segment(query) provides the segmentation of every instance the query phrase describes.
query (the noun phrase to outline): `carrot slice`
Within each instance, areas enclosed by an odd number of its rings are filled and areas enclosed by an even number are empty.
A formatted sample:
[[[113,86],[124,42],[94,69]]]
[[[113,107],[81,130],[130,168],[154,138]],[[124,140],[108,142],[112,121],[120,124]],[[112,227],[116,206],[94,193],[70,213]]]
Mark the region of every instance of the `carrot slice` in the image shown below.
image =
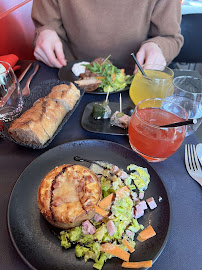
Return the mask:
[[[126,193],[130,192],[130,191],[127,186],[125,186],[121,188],[117,190],[116,191],[116,198],[118,198],[118,199],[124,196]]]
[[[125,69],[121,69],[121,72],[124,76],[125,72]]]
[[[108,208],[111,204],[113,200],[114,193],[112,193],[100,201],[99,206],[104,209]]]
[[[114,82],[116,75],[114,72],[112,75],[112,82]]]
[[[109,212],[104,210],[105,209],[100,208],[99,206],[95,205],[94,208],[95,212],[99,214],[104,217],[108,217]]]
[[[104,243],[106,244],[102,244],[100,250],[103,252],[105,252],[115,256],[125,261],[129,261],[130,254],[119,247],[113,244],[109,243]]]
[[[135,251],[135,250],[125,238],[122,240],[122,242],[128,249],[131,253]]]
[[[122,267],[127,268],[135,268],[133,269],[139,268],[143,268],[152,267],[152,260],[147,260],[149,261],[134,262],[124,262],[122,263]]]
[[[114,193],[112,193],[100,201],[98,205],[102,208],[105,209],[109,207],[110,207],[111,204],[113,200]],[[127,186],[124,186],[124,187],[117,189],[115,193],[116,194],[116,198],[120,198],[126,194],[128,192],[130,192]]]
[[[150,224],[147,228],[140,232],[137,238],[137,241],[138,239],[141,243],[142,242],[156,235],[156,233],[151,225]]]

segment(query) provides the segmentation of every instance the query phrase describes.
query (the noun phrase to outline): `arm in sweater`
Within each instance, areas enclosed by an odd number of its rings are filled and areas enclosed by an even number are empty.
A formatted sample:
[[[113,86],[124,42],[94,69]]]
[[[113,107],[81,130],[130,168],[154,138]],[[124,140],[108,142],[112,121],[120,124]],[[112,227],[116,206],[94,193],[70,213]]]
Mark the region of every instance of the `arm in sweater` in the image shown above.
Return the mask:
[[[57,0],[49,0],[47,1],[35,0],[33,1],[32,12],[32,19],[34,23],[35,27],[35,38],[34,43],[36,40],[36,38],[43,30],[48,29],[53,30],[57,33],[61,40],[67,41],[66,31],[65,30],[62,23],[59,5]]]
[[[152,42],[157,44],[161,49],[168,65],[178,54],[183,44],[183,37],[181,34],[180,24],[181,20],[181,4],[179,0],[159,0],[156,5],[153,12],[151,19],[150,32],[149,30],[148,40],[143,43]]]

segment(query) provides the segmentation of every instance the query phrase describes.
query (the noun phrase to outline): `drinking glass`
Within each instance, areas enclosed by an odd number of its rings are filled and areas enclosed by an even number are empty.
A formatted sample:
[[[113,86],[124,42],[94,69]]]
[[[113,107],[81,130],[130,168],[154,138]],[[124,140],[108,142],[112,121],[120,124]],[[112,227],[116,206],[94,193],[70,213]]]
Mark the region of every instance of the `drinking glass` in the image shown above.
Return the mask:
[[[130,97],[135,105],[141,101],[142,100],[150,98],[164,98],[172,94],[170,87],[171,83],[172,84],[174,73],[170,68],[160,65],[143,65],[144,73],[145,71],[146,76],[150,78],[152,80],[149,80],[143,76],[141,72],[138,69],[138,71],[135,75],[129,90],[129,93]]]
[[[175,153],[182,143],[185,137],[186,131],[186,126],[171,127],[167,128],[160,126],[167,125],[173,123],[187,120],[188,118],[187,111],[179,105],[173,102],[171,102],[165,99],[157,99],[150,99],[144,100],[140,102],[136,105],[135,109],[130,121],[128,131],[129,137],[129,141],[132,149],[141,155],[146,159],[151,162],[155,162],[162,161],[166,159],[174,153]]]
[[[20,85],[16,77],[14,72],[9,63],[4,62],[0,60],[0,120],[4,122],[10,121],[17,117],[18,116],[22,110],[23,105],[22,92]]]
[[[187,127],[187,131],[186,136],[187,136],[195,132],[200,125],[202,121],[202,79],[191,76],[181,76],[174,78],[173,83],[170,88],[173,93],[170,97],[167,98],[168,100],[173,101],[181,106],[187,111],[189,120],[190,119],[197,119],[197,124],[188,125]]]

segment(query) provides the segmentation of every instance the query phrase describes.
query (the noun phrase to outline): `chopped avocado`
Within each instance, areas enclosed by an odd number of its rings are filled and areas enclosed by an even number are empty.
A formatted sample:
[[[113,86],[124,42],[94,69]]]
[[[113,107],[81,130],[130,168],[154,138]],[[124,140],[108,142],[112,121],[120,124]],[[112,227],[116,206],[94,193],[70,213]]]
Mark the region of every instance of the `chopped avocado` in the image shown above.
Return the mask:
[[[81,236],[82,232],[82,228],[80,227],[76,227],[72,229],[69,234],[69,239],[71,242],[75,242],[78,241]]]
[[[75,248],[75,253],[76,257],[82,257],[87,253],[89,249],[83,246],[80,246],[78,243]]]
[[[150,176],[148,172],[147,168],[140,167],[133,164],[129,164],[131,165],[127,166],[127,170],[133,171],[135,171],[130,173],[130,176],[134,183],[137,187],[139,191],[143,191],[147,188],[150,181]]]
[[[92,266],[96,269],[101,270],[103,266],[107,259],[111,258],[112,256],[112,255],[104,253],[102,253],[99,259],[100,260],[95,260],[95,264]]]
[[[71,246],[71,242],[69,242],[68,237],[68,233],[65,231],[64,231],[60,232],[60,234],[61,246],[65,248],[66,249],[70,248]]]

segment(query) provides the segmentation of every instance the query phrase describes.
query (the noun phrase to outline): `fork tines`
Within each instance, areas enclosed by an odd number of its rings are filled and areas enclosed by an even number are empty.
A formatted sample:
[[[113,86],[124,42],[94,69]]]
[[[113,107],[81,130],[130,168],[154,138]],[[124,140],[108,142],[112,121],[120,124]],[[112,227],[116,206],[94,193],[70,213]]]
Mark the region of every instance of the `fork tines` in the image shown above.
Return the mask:
[[[195,145],[187,145],[186,143],[185,148],[185,162],[186,168],[191,177],[197,181],[201,186],[202,184],[202,172],[201,167],[199,163],[198,157],[197,157]]]

